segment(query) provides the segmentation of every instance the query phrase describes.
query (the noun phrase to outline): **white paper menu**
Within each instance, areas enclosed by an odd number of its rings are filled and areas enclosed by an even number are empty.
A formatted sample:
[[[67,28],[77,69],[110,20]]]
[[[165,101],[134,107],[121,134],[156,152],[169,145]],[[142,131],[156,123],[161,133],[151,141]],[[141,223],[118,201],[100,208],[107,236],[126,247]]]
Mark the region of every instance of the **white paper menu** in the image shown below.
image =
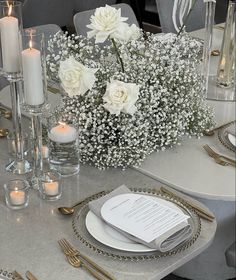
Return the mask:
[[[183,227],[187,225],[187,220],[189,216],[184,214],[180,209],[178,210],[170,207],[165,201],[154,199],[144,195],[131,193],[129,194],[122,194],[111,198],[104,203],[101,209],[101,214],[103,219],[110,224],[148,243],[156,239],[171,229],[183,223]],[[180,230],[179,226],[177,230]]]

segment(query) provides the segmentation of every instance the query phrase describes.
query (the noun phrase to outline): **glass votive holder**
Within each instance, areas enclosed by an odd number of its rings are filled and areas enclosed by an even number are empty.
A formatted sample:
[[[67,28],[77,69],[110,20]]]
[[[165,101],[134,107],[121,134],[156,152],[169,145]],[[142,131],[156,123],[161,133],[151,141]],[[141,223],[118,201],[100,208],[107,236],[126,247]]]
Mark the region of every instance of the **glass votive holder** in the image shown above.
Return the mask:
[[[61,196],[62,195],[61,176],[59,173],[50,170],[50,171],[44,171],[40,177],[39,184],[39,189],[40,195],[43,199],[47,200],[52,201],[58,200]]]
[[[22,209],[28,206],[29,200],[29,190],[30,186],[26,180],[18,179],[13,179],[15,180],[10,180],[8,183],[4,184],[5,194],[6,205],[10,208],[16,210]]]
[[[15,137],[14,133],[10,132],[7,136],[7,140],[8,152],[10,155],[15,156],[16,152]],[[25,133],[22,135],[23,151],[24,155],[27,155],[29,148],[29,137],[27,133]],[[18,146],[18,143],[17,144]],[[20,143],[19,144],[20,146]]]
[[[80,168],[79,159],[78,133],[77,129],[73,126],[71,124],[67,124],[63,122],[59,122],[53,126],[49,130],[48,134],[49,144],[49,160],[50,168],[57,171],[63,176],[70,176],[79,173]]]

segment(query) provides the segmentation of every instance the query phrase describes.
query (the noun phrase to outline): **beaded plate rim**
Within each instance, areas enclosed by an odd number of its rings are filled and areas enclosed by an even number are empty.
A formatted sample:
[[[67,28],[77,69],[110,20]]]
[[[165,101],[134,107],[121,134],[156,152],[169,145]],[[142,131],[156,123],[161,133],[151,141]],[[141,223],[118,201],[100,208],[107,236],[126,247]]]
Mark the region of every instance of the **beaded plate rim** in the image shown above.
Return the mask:
[[[87,198],[80,202],[77,209],[76,214],[73,216],[72,225],[73,230],[76,236],[82,244],[91,249],[95,252],[101,255],[110,257],[114,259],[121,260],[141,261],[142,260],[154,260],[158,259],[162,257],[171,256],[183,251],[187,249],[194,244],[201,232],[201,221],[195,210],[187,205],[180,199],[164,194],[162,194],[158,191],[154,189],[134,188],[130,188],[131,191],[135,193],[139,193],[156,196],[160,197],[176,204],[187,212],[190,216],[196,228],[195,229],[192,237],[177,247],[167,252],[162,253],[158,251],[155,251],[147,253],[130,253],[128,256],[127,253],[120,250],[111,248],[97,241],[93,240],[93,238],[89,233],[89,235],[92,240],[92,242],[83,236],[83,235],[78,229],[76,225],[77,218],[81,210],[91,201],[99,198],[107,194],[113,190],[99,192]],[[95,243],[100,244],[100,246],[93,244]],[[97,248],[101,246],[103,248]]]
[[[1,269],[0,270],[0,280],[15,280],[13,279],[17,280],[16,279],[13,275],[12,272],[9,272],[5,270]]]
[[[236,147],[233,146],[227,139],[225,133],[225,128],[226,130],[229,126],[234,125],[236,124],[236,120],[235,120],[231,122],[227,125],[218,130],[218,138],[222,145],[231,151],[236,152]]]

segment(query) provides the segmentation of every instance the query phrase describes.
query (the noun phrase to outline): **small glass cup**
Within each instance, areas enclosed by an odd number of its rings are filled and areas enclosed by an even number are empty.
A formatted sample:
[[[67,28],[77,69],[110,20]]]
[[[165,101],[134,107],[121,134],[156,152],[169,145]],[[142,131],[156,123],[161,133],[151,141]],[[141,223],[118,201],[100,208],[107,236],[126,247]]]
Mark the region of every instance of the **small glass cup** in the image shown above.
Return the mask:
[[[7,136],[7,140],[8,152],[9,154],[15,156],[16,154],[15,140],[15,136],[14,133],[10,132]],[[27,155],[29,148],[29,137],[27,133],[24,133],[22,137],[23,152],[25,156],[26,155]]]
[[[11,209],[16,210],[22,209],[27,207],[29,202],[29,193],[28,191],[30,187],[27,181],[26,180],[16,179],[12,179],[14,180],[10,180],[8,183],[4,184],[5,194],[6,205]]]
[[[39,191],[42,198],[46,200],[53,201],[60,199],[60,198],[62,194],[61,177],[60,174],[54,171],[44,171],[41,177],[40,175],[39,186]]]

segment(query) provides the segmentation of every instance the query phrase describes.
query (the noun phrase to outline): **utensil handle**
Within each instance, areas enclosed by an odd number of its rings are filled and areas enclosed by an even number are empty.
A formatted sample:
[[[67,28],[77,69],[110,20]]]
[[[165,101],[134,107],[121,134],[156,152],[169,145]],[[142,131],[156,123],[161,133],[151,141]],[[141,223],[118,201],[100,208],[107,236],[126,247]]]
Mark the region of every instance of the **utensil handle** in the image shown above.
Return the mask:
[[[234,166],[236,166],[236,161],[232,159],[222,155],[220,155],[218,156],[224,159],[230,164]]]
[[[97,279],[100,280],[106,280],[101,276],[95,271],[88,266],[82,262],[81,263],[82,267],[86,270]]]
[[[27,279],[32,280],[37,280],[37,279],[30,271],[26,271],[25,276],[26,274]]]
[[[79,256],[82,258],[93,267],[98,270],[98,271],[104,275],[108,278],[112,280],[115,280],[114,276],[113,276],[108,272],[93,261],[88,257],[80,253],[79,252]]]
[[[215,219],[216,218],[207,211],[195,204],[195,203],[188,201],[185,199],[181,197],[177,194],[171,191],[170,190],[163,187],[161,187],[160,190],[165,193],[170,195],[173,196],[180,198],[182,200],[198,212],[199,216],[201,216],[201,217],[206,219],[206,217],[210,218],[207,220],[211,220],[211,221]]]

